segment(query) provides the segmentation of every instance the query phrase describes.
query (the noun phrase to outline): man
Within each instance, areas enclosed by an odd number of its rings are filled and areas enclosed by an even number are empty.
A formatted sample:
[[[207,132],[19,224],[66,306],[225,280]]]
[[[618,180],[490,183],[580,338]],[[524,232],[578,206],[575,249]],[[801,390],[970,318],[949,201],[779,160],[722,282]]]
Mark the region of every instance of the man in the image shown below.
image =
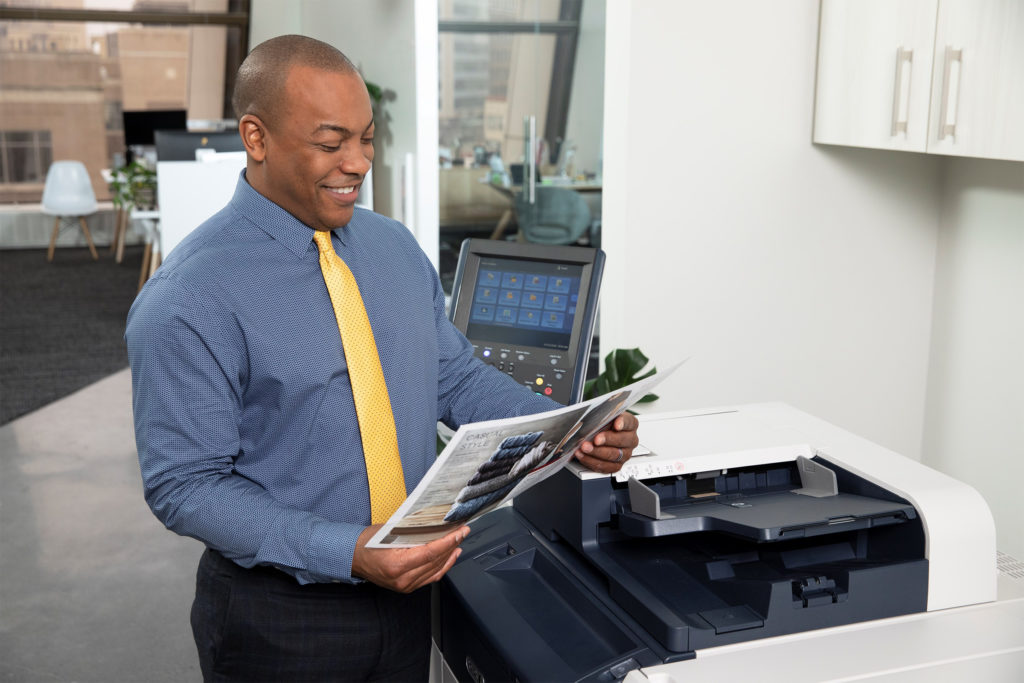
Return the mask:
[[[455,425],[547,410],[556,406],[473,358],[470,344],[447,322],[438,276],[408,231],[397,222],[353,206],[373,157],[373,114],[364,82],[344,55],[324,43],[299,36],[281,36],[257,46],[240,67],[233,102],[249,160],[231,202],[178,245],[132,305],[126,334],[132,370],[136,436],[147,502],[169,529],[202,540],[208,547],[200,563],[191,620],[206,680],[424,679],[429,648],[429,585],[453,565],[468,526],[416,549],[369,549],[364,546],[384,519],[378,519],[377,450],[365,440],[385,432],[394,444],[391,465],[400,464],[397,504],[417,484],[434,459],[436,421]],[[636,420],[628,414],[579,449],[580,462],[600,472],[617,471],[636,445]],[[358,308],[373,334],[357,348],[338,295],[330,268],[348,269],[357,285]],[[363,379],[363,352],[372,346],[374,371],[386,387],[383,405],[361,410]]]

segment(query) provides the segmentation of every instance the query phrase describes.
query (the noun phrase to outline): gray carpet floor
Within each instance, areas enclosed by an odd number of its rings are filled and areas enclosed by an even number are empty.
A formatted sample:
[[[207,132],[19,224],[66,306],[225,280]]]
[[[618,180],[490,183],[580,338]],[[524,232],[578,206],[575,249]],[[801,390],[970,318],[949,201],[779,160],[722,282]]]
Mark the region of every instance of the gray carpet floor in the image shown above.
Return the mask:
[[[129,247],[121,264],[116,264],[106,248],[99,247],[100,259],[94,262],[86,248],[59,248],[52,263],[46,262],[45,249],[0,250],[0,424],[4,424],[128,366],[123,336],[126,316],[136,293],[142,254],[142,247]]]

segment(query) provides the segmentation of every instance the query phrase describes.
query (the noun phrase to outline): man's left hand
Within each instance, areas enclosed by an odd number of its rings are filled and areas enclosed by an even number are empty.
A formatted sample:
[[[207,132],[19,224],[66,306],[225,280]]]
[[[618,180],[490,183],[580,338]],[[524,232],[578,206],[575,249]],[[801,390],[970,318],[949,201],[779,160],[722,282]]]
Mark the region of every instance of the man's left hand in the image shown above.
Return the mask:
[[[618,472],[631,456],[634,448],[639,444],[637,433],[638,421],[635,415],[625,412],[616,418],[590,440],[582,443],[574,455],[583,465],[594,471],[602,473],[611,473]]]

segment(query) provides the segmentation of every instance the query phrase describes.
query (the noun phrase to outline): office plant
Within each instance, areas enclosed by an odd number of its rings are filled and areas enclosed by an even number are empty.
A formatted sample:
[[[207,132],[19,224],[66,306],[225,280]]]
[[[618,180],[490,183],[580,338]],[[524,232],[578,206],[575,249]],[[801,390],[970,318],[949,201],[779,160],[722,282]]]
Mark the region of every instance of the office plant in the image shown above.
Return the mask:
[[[631,349],[616,349],[610,352],[604,359],[604,370],[595,377],[585,382],[583,398],[587,400],[609,393],[655,374],[657,368],[652,365],[649,371],[638,375],[647,365],[650,359],[638,348]],[[657,400],[658,396],[652,392],[638,399],[637,403],[648,403]]]
[[[157,180],[155,170],[139,160],[137,159],[113,171],[111,181],[109,185],[112,197],[112,203],[119,209],[153,209],[156,204],[156,194]]]

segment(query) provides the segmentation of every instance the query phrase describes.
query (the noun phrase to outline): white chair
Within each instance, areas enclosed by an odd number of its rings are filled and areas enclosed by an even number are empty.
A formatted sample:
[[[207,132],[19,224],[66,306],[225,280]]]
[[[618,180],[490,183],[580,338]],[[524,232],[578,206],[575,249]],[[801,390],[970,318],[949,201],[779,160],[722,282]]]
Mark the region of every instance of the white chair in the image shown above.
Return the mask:
[[[86,167],[80,161],[54,161],[48,170],[42,200],[42,210],[44,214],[56,216],[55,223],[46,259],[52,262],[56,245],[56,241],[61,228],[62,219],[78,219],[94,260],[99,259],[84,217],[96,212],[97,204],[96,199]]]

